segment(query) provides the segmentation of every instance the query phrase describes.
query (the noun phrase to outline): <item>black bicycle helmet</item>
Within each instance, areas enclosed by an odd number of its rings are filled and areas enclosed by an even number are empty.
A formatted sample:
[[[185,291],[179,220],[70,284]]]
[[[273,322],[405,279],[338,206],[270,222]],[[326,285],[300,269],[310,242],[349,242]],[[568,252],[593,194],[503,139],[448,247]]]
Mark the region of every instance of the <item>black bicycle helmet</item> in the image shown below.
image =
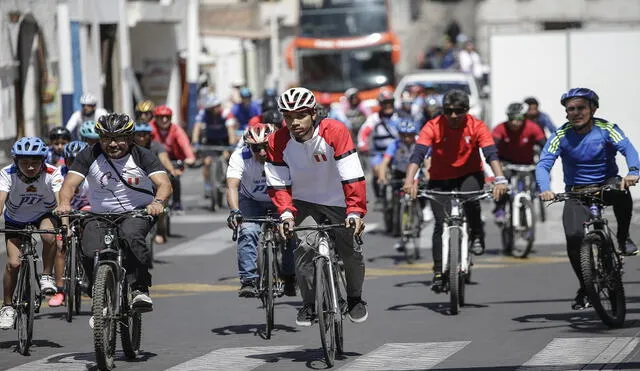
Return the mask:
[[[278,108],[276,100],[270,98],[262,101],[261,108],[262,112],[264,112],[272,110],[277,110]]]
[[[99,135],[102,136],[106,134],[115,135],[133,135],[135,127],[134,123],[127,114],[111,113],[110,114],[104,115],[99,118],[95,128]]]
[[[70,141],[71,139],[71,134],[69,130],[64,127],[60,126],[59,127],[55,127],[49,131],[49,140],[64,139]]]
[[[527,107],[524,104],[516,102],[517,103],[511,103],[507,108],[506,113],[509,118],[517,118],[524,117],[527,111]]]
[[[278,109],[272,109],[274,110],[270,110],[263,112],[262,117],[262,123],[267,124],[272,124],[277,126],[280,127],[282,126],[283,116],[280,111],[276,110]]]

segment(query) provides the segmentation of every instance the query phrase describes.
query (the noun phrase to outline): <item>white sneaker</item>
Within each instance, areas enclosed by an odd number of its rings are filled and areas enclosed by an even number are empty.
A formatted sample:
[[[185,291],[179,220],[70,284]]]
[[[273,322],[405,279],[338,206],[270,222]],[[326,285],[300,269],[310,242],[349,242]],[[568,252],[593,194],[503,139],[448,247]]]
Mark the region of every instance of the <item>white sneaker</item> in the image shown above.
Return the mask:
[[[15,309],[11,306],[3,306],[0,310],[0,329],[6,330],[9,329],[13,328],[15,320],[16,314],[16,313]]]
[[[428,222],[432,221],[434,217],[431,207],[428,204],[423,210],[423,220],[424,222]]]
[[[39,281],[41,292],[45,295],[55,294],[57,291],[57,287],[56,287],[54,278],[50,275],[48,275],[42,274]]]

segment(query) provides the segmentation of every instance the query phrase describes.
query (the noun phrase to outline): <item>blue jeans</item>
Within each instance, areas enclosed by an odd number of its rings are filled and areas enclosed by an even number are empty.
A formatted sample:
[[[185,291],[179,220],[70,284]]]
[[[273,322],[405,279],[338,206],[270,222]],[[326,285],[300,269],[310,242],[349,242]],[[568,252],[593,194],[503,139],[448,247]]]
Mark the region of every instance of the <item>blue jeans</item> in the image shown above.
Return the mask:
[[[238,246],[237,255],[239,275],[241,283],[245,283],[254,280],[258,278],[257,263],[257,249],[260,243],[260,239],[261,226],[257,223],[242,223],[238,232]],[[239,208],[244,218],[256,218],[265,216],[270,211],[276,214],[275,207],[271,202],[260,202],[240,195],[239,200]],[[285,276],[295,274],[295,268],[293,256],[293,251],[295,248],[295,240],[289,240],[287,246],[282,255],[282,265],[280,275]]]

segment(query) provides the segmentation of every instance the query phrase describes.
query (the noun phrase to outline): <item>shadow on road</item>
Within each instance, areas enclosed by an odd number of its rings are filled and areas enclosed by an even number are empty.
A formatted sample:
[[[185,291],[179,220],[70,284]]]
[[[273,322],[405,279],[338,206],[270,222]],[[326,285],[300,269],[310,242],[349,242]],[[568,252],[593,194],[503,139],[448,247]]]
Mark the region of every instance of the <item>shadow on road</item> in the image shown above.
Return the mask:
[[[437,367],[432,370],[449,371],[511,371],[553,371],[576,370],[586,369],[587,370],[593,370],[608,369],[605,367],[611,367],[611,364],[595,363],[597,364],[575,364],[571,365],[567,364],[562,366],[552,365],[524,366],[502,366],[482,367],[442,368]],[[640,369],[640,362],[628,362],[626,363],[620,363],[615,366],[615,370],[636,370]]]
[[[305,350],[299,350],[276,353],[270,353],[250,355],[246,358],[254,358],[263,360],[268,363],[276,363],[285,360],[291,360],[291,362],[304,362],[307,368],[314,370],[327,369],[327,365],[324,360],[322,349],[313,350],[307,349]],[[345,360],[349,357],[356,357],[361,355],[360,353],[352,352],[346,352],[340,356],[336,355],[336,361]]]
[[[409,287],[416,287],[425,286],[430,287],[431,285],[431,281],[427,281],[413,280],[415,281],[410,281],[402,282],[395,284],[394,287],[402,287],[400,288]]]
[[[66,311],[62,312],[58,311],[58,312],[41,313],[34,316],[35,319],[58,319],[66,321]],[[81,311],[80,314],[73,314],[73,319],[78,320],[89,321],[85,318],[88,318],[92,313],[88,311]]]
[[[417,310],[423,308],[425,308],[437,313],[444,315],[450,316],[450,302],[434,302],[432,303],[415,303],[395,305],[386,309],[389,311],[396,311]],[[461,309],[461,311],[471,308],[485,308],[489,305],[467,303]]]
[[[395,265],[403,263],[407,263],[406,262],[404,255],[380,255],[382,256],[377,256],[367,259],[368,262],[373,263],[379,261],[391,260],[393,263]]]
[[[47,340],[32,340],[32,347],[47,348],[63,348],[63,345]],[[17,351],[18,341],[14,340],[15,341],[8,341],[0,342],[0,349],[7,349],[12,347],[16,348],[15,351]]]
[[[264,332],[265,324],[247,324],[243,325],[233,325],[211,329],[213,330],[210,331],[217,335],[224,336],[243,334],[250,334],[264,338]],[[287,332],[291,333],[298,332],[300,331],[295,327],[279,324],[275,324],[273,331],[277,333],[279,331]]]
[[[601,321],[593,309],[580,310],[562,313],[553,313],[533,314],[512,318],[512,320],[521,323],[540,324],[540,326],[528,327],[515,330],[521,332],[553,328],[560,328],[568,326],[572,329],[583,332],[587,331],[591,333],[606,333],[613,330]],[[634,320],[626,320],[623,328],[633,328],[640,327],[640,321]],[[640,310],[632,309],[634,310],[627,309],[627,316],[632,313],[640,313]]]

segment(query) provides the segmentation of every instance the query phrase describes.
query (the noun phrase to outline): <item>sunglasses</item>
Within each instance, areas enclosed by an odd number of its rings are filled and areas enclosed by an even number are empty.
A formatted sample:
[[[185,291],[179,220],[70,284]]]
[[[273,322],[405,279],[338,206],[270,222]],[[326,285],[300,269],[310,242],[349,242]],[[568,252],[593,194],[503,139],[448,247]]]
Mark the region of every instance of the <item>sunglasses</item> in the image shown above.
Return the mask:
[[[264,149],[266,151],[268,146],[266,143],[264,144],[251,144],[250,147],[251,151],[257,153]]]
[[[580,105],[582,106],[577,106],[567,107],[566,110],[567,113],[578,112],[586,110],[588,107],[584,105]]]
[[[99,140],[105,143],[110,143],[114,141],[118,143],[126,143],[130,136],[126,135],[120,135],[116,136],[101,136]]]
[[[444,108],[443,112],[444,112],[445,115],[451,115],[455,113],[456,114],[460,115],[466,113],[467,110],[464,108],[460,107],[456,107],[454,108]]]

